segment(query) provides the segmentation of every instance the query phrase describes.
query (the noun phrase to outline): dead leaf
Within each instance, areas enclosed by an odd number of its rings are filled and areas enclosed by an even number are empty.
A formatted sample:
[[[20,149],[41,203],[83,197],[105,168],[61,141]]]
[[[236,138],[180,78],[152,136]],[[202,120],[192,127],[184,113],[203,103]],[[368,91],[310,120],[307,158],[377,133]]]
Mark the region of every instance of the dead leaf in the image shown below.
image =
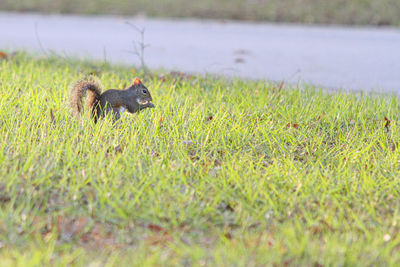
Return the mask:
[[[238,64],[245,63],[245,59],[241,58],[235,58],[234,63]]]
[[[225,232],[224,235],[227,239],[231,240],[233,237],[231,233],[229,232]]]
[[[1,51],[0,52],[0,60],[3,59],[7,59],[8,57],[9,56],[5,53]]]
[[[219,209],[223,211],[225,211],[234,212],[234,208],[232,207],[231,203],[222,202],[219,206]]]
[[[278,92],[280,92],[282,90],[284,83],[284,81],[282,81],[279,86],[278,88]]]
[[[73,224],[73,234],[76,235],[82,234],[85,228],[88,224],[89,220],[87,217],[80,217],[76,219]]]
[[[285,126],[288,128],[293,128],[298,129],[299,125],[296,123],[289,123]]]
[[[293,259],[290,259],[285,261],[284,260],[283,265],[285,267],[287,267],[292,265]]]
[[[173,71],[171,73],[170,71],[170,75],[174,78],[187,79],[193,78],[193,75],[188,74],[184,72]]]
[[[53,112],[52,108],[51,110],[50,108],[50,119],[51,123],[55,126],[56,122],[55,124],[55,118]]]
[[[156,232],[166,232],[166,230],[162,227],[158,225],[151,223],[146,227],[150,230]]]
[[[163,118],[164,117],[160,117],[157,121],[157,118],[154,118],[153,123],[155,127],[162,127],[163,125],[162,126]]]
[[[85,243],[93,242],[97,243],[104,239],[106,235],[104,227],[100,223],[96,223],[92,229],[87,233],[83,235],[82,234],[81,241]]]
[[[324,220],[319,221],[321,222],[321,224],[325,225],[329,231],[330,230],[332,233],[335,229],[333,227]]]
[[[57,231],[59,239],[66,241],[69,241],[76,236],[79,235],[83,234],[83,231],[87,225],[89,221],[89,217],[81,217],[74,219],[67,218],[60,215],[58,216],[57,217]]]
[[[217,159],[215,159],[214,162],[214,166],[218,167],[221,166],[221,162],[222,164],[221,160]]]
[[[11,200],[11,196],[6,192],[6,188],[4,184],[0,184],[0,202],[4,203],[9,201]]]
[[[249,230],[255,228],[259,227],[261,224],[261,222],[257,222],[255,223],[254,223],[248,226],[248,228]]]
[[[166,245],[166,244],[171,242],[172,240],[172,236],[167,233],[163,233],[165,234],[158,234],[150,235],[150,236],[146,238],[145,242],[149,244],[154,246],[157,245]]]
[[[156,151],[152,150],[151,155],[153,157],[158,157],[161,155]]]
[[[391,122],[386,116],[384,117],[385,123],[385,128],[388,133],[389,130],[390,122]]]
[[[120,145],[118,145],[114,147],[114,152],[117,153],[122,153],[123,150],[122,149]]]

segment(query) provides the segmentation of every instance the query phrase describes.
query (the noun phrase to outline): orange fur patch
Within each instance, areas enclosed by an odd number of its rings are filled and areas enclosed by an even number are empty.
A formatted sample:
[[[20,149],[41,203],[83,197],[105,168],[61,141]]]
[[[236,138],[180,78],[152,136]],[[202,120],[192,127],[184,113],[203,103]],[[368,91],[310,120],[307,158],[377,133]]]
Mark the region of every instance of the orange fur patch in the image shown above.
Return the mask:
[[[136,77],[133,83],[133,84],[138,85],[143,83],[137,78]]]

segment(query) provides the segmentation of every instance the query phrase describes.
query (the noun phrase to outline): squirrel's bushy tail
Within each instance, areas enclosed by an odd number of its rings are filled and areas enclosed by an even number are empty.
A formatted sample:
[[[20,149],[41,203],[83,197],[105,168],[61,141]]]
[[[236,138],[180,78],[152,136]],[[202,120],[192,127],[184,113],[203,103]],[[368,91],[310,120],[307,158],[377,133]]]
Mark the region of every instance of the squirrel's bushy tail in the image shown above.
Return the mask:
[[[97,104],[100,98],[101,92],[101,87],[99,83],[93,77],[89,76],[89,77],[83,79],[73,84],[71,91],[70,100],[70,104],[72,108],[74,115],[77,115],[81,113],[83,109],[82,102],[83,98],[88,91],[88,105],[93,113],[94,108]]]

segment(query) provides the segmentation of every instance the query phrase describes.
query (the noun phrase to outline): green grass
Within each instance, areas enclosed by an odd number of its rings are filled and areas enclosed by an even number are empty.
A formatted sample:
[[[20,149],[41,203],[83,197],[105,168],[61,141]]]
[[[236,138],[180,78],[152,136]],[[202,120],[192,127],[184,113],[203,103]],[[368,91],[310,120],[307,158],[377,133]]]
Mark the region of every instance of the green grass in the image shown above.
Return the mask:
[[[123,0],[84,0],[1,0],[0,5],[0,10],[25,11],[87,14],[114,14],[130,16],[140,14],[161,17],[188,17],[243,20],[258,20],[265,21],[336,24],[381,25],[400,25],[400,0],[329,0],[209,0],[196,1],[192,0],[137,0],[133,1]]]
[[[311,88],[301,89],[280,87],[270,83],[197,76],[178,78],[166,74],[162,79],[158,74],[133,74],[129,68],[62,60],[55,57],[35,59],[21,53],[12,59],[0,61],[0,206],[0,251],[1,265],[20,266],[46,265],[137,266],[269,266],[398,266],[400,262],[400,211],[399,100],[394,96],[330,93]],[[96,125],[86,116],[72,118],[67,102],[70,84],[94,69],[106,88],[122,88],[139,75],[151,91],[156,108],[136,114],[126,114],[114,125],[109,117]],[[386,125],[385,116],[390,119],[390,125]]]

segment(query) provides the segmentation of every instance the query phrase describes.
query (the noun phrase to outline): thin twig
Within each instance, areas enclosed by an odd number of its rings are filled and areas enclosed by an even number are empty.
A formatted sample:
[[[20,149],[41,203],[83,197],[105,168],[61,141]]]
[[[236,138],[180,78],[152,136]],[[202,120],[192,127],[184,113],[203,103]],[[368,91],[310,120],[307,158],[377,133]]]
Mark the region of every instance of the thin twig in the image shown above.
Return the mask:
[[[35,35],[38,42],[40,48],[43,53],[47,56],[48,56],[48,51],[46,51],[46,50],[42,44],[42,43],[39,37],[38,30],[38,25],[36,21],[34,26],[35,30]]]
[[[127,25],[131,26],[134,30],[140,34],[141,38],[139,42],[135,41],[132,41],[133,45],[133,51],[130,51],[130,53],[135,54],[133,55],[137,56],[140,61],[141,65],[141,67],[145,72],[147,69],[145,62],[145,49],[151,45],[145,43],[145,37],[144,39],[145,33],[145,28],[140,28],[137,26],[129,22],[126,22]]]

